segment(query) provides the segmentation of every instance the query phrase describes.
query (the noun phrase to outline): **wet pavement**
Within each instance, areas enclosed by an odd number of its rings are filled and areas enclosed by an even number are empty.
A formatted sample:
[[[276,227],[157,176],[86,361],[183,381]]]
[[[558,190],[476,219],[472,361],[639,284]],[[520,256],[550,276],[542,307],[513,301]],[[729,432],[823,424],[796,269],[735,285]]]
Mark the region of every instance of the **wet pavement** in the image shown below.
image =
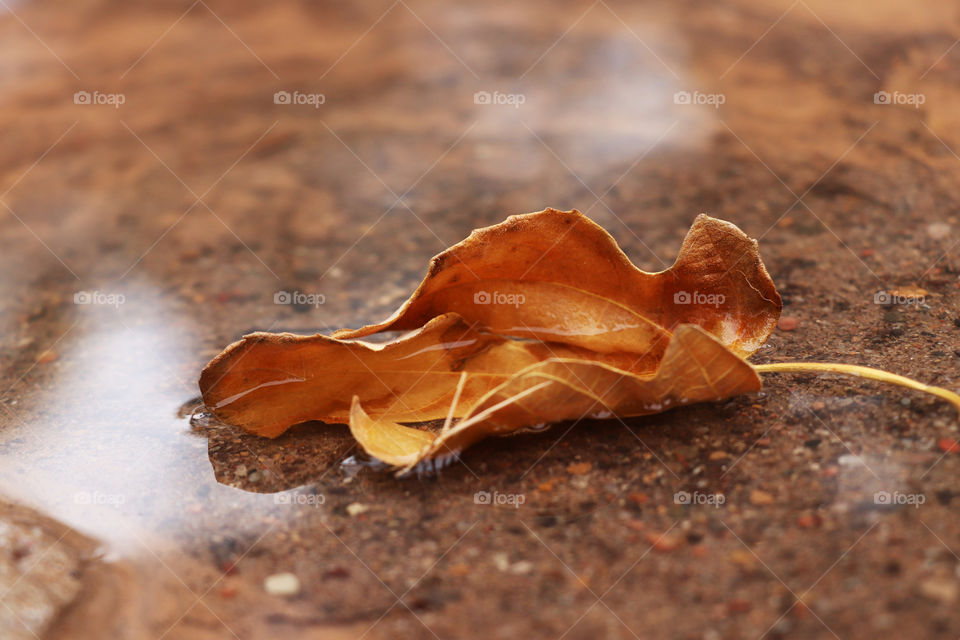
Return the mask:
[[[753,361],[828,360],[880,367],[956,390],[960,357],[960,238],[957,7],[935,2],[830,3],[826,1],[694,3],[563,2],[554,4],[406,2],[264,5],[199,1],[136,7],[110,2],[0,4],[0,118],[6,138],[0,153],[0,476],[2,557],[0,625],[5,637],[84,638],[435,637],[562,638],[957,637],[960,552],[958,420],[950,406],[920,394],[823,375],[766,376],[761,394],[624,422],[589,420],[480,444],[439,475],[397,480],[361,456],[344,425],[307,424],[271,441],[211,421],[197,405],[199,371],[224,346],[250,330],[313,332],[365,325],[387,316],[419,283],[430,257],[478,227],[548,206],[580,209],[609,230],[636,264],[652,271],[667,267],[697,212],[731,220],[753,237],[785,301],[784,322]]]

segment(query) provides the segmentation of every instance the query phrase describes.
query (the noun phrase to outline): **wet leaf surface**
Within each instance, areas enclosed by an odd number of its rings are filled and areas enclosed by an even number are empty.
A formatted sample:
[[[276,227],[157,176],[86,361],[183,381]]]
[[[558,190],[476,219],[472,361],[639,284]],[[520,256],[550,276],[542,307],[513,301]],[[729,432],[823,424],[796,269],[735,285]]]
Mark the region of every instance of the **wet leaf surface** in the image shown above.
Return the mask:
[[[697,217],[672,268],[651,274],[637,269],[604,230],[577,211],[546,209],[474,231],[467,239],[432,259],[428,277],[389,320],[357,330],[340,330],[332,336],[254,333],[231,345],[206,366],[199,380],[203,401],[216,418],[260,436],[277,437],[293,425],[311,420],[349,424],[353,436],[369,455],[404,472],[445,467],[478,441],[566,420],[649,415],[691,403],[722,400],[762,388],[758,373],[827,372],[873,379],[942,397],[960,410],[960,395],[879,369],[847,364],[800,362],[751,365],[745,359],[762,346],[778,322],[782,301],[758,255],[757,244],[732,224],[703,215]],[[355,339],[377,333],[414,328],[412,332],[386,344],[371,344]],[[403,425],[445,419],[439,432]]]
[[[776,323],[781,301],[758,255],[756,244],[731,224],[702,215],[697,218],[672,268],[652,275],[636,268],[606,232],[579,212],[548,209],[473,232],[468,239],[434,258],[424,283],[390,320],[355,331],[341,330],[332,336],[253,333],[227,348],[205,368],[199,382],[205,404],[218,419],[258,435],[276,437],[295,424],[311,420],[350,424],[352,433],[368,453],[389,464],[409,470],[421,462],[444,465],[478,440],[558,421],[594,417],[647,415],[692,402],[720,400],[760,388],[759,377],[743,359],[762,345]],[[353,340],[379,332],[414,328],[413,332],[383,345]],[[447,419],[439,434],[401,424],[443,419]]]
[[[759,257],[756,243],[731,224],[702,214],[696,218],[672,267],[659,273],[647,273],[634,266],[606,230],[578,212],[547,209],[541,212],[512,216],[500,224],[474,231],[470,237],[432,259],[427,276],[409,300],[388,320],[356,330],[342,330],[333,335],[342,338],[356,338],[391,329],[413,329],[446,312],[457,312],[470,324],[498,334],[572,344],[600,352],[663,353],[671,328],[684,323],[697,324],[743,357],[755,351],[771,333],[781,308],[781,300]]]
[[[509,434],[534,425],[588,417],[605,418],[612,416],[628,417],[658,413],[670,408],[696,402],[721,400],[742,393],[760,390],[760,378],[749,365],[695,325],[681,325],[674,333],[660,367],[653,375],[639,376],[595,362],[555,358],[530,366],[487,394],[463,413],[463,419],[453,427],[445,426],[436,437],[424,431],[381,420],[371,420],[355,398],[350,423],[353,434],[368,453],[390,464],[408,469],[423,461],[435,461],[442,466],[469,446],[488,436]]]
[[[205,404],[219,419],[262,436],[276,437],[295,424],[314,419],[330,423],[346,423],[349,419],[351,398],[358,395],[369,410],[397,421],[420,422],[446,417],[461,371],[470,373],[465,399],[478,398],[500,385],[516,372],[553,357],[588,358],[633,371],[644,371],[656,365],[654,357],[622,353],[596,353],[571,345],[518,341],[476,330],[452,313],[431,319],[423,328],[395,341],[382,345],[327,337],[261,333],[250,334],[229,347],[206,367],[199,381]]]

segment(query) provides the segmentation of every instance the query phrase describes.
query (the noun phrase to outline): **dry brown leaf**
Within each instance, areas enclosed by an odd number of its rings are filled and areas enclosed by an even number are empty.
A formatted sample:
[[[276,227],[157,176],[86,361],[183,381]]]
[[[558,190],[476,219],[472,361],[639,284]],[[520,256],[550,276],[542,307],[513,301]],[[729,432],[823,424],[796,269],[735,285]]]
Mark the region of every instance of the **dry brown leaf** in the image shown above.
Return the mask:
[[[199,381],[205,404],[218,418],[263,436],[275,437],[294,424],[311,420],[349,423],[353,435],[368,453],[404,471],[423,464],[444,465],[477,440],[563,420],[644,415],[695,402],[720,400],[761,388],[759,372],[814,371],[840,373],[889,382],[942,397],[960,409],[960,395],[868,367],[830,363],[779,363],[751,365],[744,359],[762,345],[776,324],[782,303],[752,241],[731,224],[702,215],[696,219],[672,268],[652,275],[634,267],[606,232],[576,211],[549,210],[510,218],[502,224],[480,230],[432,260],[428,275],[410,299],[388,321],[356,330],[343,330],[331,336],[254,333],[231,345],[205,368]],[[380,331],[414,329],[394,342],[377,345],[354,340]],[[399,424],[434,420],[447,418],[438,433]]]
[[[601,362],[639,375],[656,370],[676,324],[693,320],[744,356],[761,344],[776,322],[780,300],[757,254],[755,243],[730,224],[700,215],[685,240],[676,264],[667,271],[652,275],[636,269],[604,230],[577,212],[549,210],[510,218],[504,223],[478,231],[432,261],[429,275],[392,321],[353,332],[340,331],[334,337],[255,333],[230,346],[206,367],[199,382],[205,403],[220,419],[260,435],[275,437],[296,423],[312,420],[347,422],[350,414],[349,399],[357,395],[364,408],[382,420],[419,423],[446,415],[461,371],[469,373],[469,382],[459,405],[466,408],[515,374],[549,358],[582,359]],[[410,335],[384,346],[346,340],[381,330],[421,327]],[[512,306],[474,298],[485,294],[520,302]],[[554,342],[507,340],[506,335]]]
[[[598,359],[621,368],[637,371],[650,370],[656,366],[653,356],[638,358],[632,354],[593,354],[584,349],[568,345],[513,340],[470,328],[457,314],[449,313],[430,320],[424,327],[393,342],[382,344],[340,340],[322,335],[304,336],[256,332],[229,346],[205,367],[199,382],[205,405],[221,420],[262,436],[276,437],[295,424],[312,420],[343,424],[349,421],[351,397],[358,395],[369,412],[401,422],[422,422],[446,417],[462,370],[470,373],[469,382],[463,393],[463,402],[473,402],[523,368],[553,357]]]
[[[432,261],[429,275],[392,321],[353,332],[341,331],[332,336],[255,333],[228,347],[204,369],[199,383],[205,404],[220,419],[262,436],[276,437],[293,425],[305,421],[348,422],[350,411],[349,399],[356,395],[364,408],[378,418],[395,422],[420,422],[445,416],[461,371],[471,375],[460,406],[466,407],[526,367],[549,358],[586,359],[642,375],[657,369],[676,323],[694,321],[743,356],[763,343],[775,324],[781,302],[757,254],[756,244],[731,224],[700,215],[684,242],[677,263],[667,271],[652,275],[636,269],[604,230],[576,211],[549,210],[510,218],[505,223],[479,230]],[[381,330],[421,328],[386,346],[347,340]],[[479,304],[473,297],[485,292],[491,296],[523,296],[519,305]],[[547,342],[509,340],[506,336],[541,339]]]
[[[474,231],[468,238],[432,259],[427,275],[413,295],[393,316],[381,323],[333,334],[343,339],[364,337],[380,331],[415,329],[441,313],[456,312],[468,323],[498,334],[577,345],[597,352],[663,353],[672,328],[680,324],[697,324],[739,355],[747,357],[763,344],[776,324],[782,302],[758,254],[757,243],[732,224],[704,215],[697,216],[672,267],[656,274],[637,269],[604,229],[577,211],[548,210],[510,217],[502,223]]]
[[[529,366],[490,391],[465,410],[461,421],[434,434],[398,424],[386,418],[374,419],[365,412],[357,398],[353,400],[350,425],[353,435],[368,453],[389,464],[408,470],[419,463],[434,461],[441,467],[473,443],[492,435],[505,435],[540,424],[590,417],[599,418],[647,415],[691,403],[720,400],[762,388],[759,377],[751,366],[696,325],[677,326],[658,369],[650,374],[638,375],[598,362],[576,359],[555,358]]]

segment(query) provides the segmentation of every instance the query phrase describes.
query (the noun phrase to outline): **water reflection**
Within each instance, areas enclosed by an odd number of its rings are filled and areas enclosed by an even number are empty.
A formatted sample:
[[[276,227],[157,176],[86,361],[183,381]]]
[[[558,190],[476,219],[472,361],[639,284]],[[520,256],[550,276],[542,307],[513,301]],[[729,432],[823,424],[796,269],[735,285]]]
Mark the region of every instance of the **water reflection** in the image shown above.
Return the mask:
[[[208,452],[211,469],[218,482],[247,491],[259,493],[280,492],[312,483],[337,481],[342,476],[338,468],[343,458],[357,453],[358,449],[346,426],[309,422],[294,427],[279,438],[270,439],[246,433],[240,429],[220,422],[199,405],[195,405],[195,410],[191,412],[190,423],[193,431],[209,440]]]
[[[254,504],[259,497],[218,483],[212,476],[205,453],[207,442],[188,431],[186,421],[176,415],[178,406],[196,388],[189,368],[196,350],[187,323],[166,313],[156,298],[141,292],[120,308],[77,307],[78,325],[57,345],[58,356],[52,367],[51,379],[39,374],[42,389],[29,390],[29,378],[19,384],[17,412],[9,428],[1,431],[3,464],[0,470],[0,493],[37,507],[73,527],[104,540],[119,550],[150,532],[174,535],[192,526],[191,521],[214,505],[227,510]]]

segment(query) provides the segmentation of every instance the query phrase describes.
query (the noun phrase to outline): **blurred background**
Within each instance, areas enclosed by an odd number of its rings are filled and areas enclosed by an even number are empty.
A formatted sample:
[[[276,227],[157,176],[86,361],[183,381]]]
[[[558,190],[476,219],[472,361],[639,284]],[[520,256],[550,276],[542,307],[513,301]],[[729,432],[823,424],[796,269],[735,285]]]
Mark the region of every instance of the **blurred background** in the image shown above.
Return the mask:
[[[250,330],[325,332],[381,320],[412,292],[431,257],[477,228],[544,207],[578,208],[611,232],[638,267],[657,271],[669,267],[693,218],[701,212],[729,220],[754,237],[784,299],[787,319],[758,360],[831,360],[883,367],[930,383],[957,386],[959,230],[958,7],[934,1],[731,0],[719,3],[590,1],[457,3],[411,0],[356,2],[53,2],[0,0],[0,358],[0,537],[7,536],[0,572],[0,636],[15,638],[476,637],[865,637],[960,634],[955,614],[960,525],[951,511],[960,446],[951,409],[915,395],[816,377],[771,379],[763,395],[621,423],[588,422],[480,447],[442,477],[401,482],[363,468],[344,426],[307,425],[274,442],[191,420],[199,371],[224,346]],[[699,487],[727,495],[723,509],[675,503],[674,492]],[[872,499],[880,489],[925,496],[922,507],[887,508]],[[526,496],[521,508],[475,505],[478,489]],[[876,298],[883,291],[904,292],[908,306]]]

